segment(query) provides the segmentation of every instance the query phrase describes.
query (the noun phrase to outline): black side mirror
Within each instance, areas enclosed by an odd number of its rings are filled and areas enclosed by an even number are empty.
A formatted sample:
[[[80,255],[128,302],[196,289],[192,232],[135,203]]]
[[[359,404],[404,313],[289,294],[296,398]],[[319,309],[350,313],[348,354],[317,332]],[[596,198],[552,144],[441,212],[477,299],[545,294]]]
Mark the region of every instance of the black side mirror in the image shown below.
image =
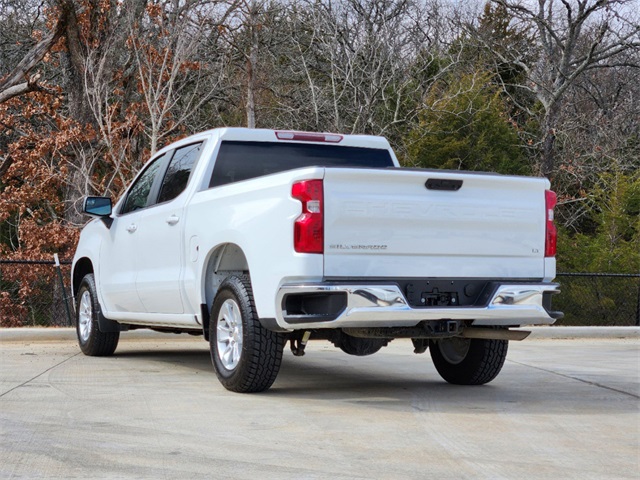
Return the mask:
[[[83,212],[89,215],[97,217],[107,217],[111,215],[112,211],[112,205],[111,198],[107,197],[94,197],[90,196],[85,198],[83,208]]]

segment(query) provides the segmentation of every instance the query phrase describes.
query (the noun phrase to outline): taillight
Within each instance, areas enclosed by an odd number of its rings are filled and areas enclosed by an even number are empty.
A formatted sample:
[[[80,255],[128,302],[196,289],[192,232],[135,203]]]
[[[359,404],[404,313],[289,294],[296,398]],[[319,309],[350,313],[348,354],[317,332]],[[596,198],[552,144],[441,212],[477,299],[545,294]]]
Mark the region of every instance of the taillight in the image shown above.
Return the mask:
[[[545,190],[545,221],[546,225],[545,248],[545,257],[552,257],[556,255],[557,245],[557,229],[554,223],[554,208],[557,203],[557,198],[556,193],[550,190]]]
[[[307,180],[292,184],[292,197],[302,202],[302,213],[296,220],[294,226],[294,247],[296,252],[301,253],[323,253],[324,237],[323,200],[323,180]]]

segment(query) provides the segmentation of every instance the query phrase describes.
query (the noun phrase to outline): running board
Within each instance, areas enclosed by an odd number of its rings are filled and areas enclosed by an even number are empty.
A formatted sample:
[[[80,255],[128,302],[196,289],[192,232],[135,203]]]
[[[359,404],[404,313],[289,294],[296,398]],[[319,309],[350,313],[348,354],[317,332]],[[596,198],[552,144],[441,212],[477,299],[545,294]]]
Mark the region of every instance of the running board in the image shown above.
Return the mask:
[[[528,337],[531,333],[530,331],[511,330],[473,327],[463,328],[463,330],[459,336],[466,338],[483,339],[510,340],[521,341]]]

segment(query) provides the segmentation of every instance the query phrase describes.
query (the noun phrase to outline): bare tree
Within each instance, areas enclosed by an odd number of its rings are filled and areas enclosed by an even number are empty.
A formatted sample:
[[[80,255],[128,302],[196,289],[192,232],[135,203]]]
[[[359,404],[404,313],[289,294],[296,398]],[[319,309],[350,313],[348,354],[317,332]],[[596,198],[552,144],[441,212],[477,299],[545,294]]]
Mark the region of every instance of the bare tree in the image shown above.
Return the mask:
[[[565,105],[560,114],[557,138],[558,149],[562,156],[562,162],[559,162],[555,177],[556,188],[563,199],[558,214],[559,221],[565,226],[576,232],[592,230],[593,212],[600,208],[600,200],[594,196],[594,191],[612,192],[627,179],[640,179],[640,145],[635,139],[640,138],[640,126],[637,121],[640,116],[640,86],[635,80],[635,69],[630,66],[604,69],[596,69],[582,75],[566,93]]]
[[[541,174],[550,175],[556,167],[554,147],[560,114],[567,90],[581,75],[590,70],[606,68],[627,64],[626,52],[640,48],[640,26],[636,2],[628,0],[538,0],[537,5],[533,2],[502,0],[491,0],[507,9],[513,16],[515,22],[519,22],[523,29],[532,29],[536,31],[539,44],[539,53],[534,61],[526,59],[520,51],[512,50],[507,52],[495,51],[496,55],[501,55],[503,61],[515,63],[526,72],[530,84],[521,86],[532,91],[543,107],[541,150]]]
[[[171,11],[169,15],[159,14],[148,19],[147,27],[134,29],[132,24],[129,38],[134,54],[136,67],[148,118],[148,122],[145,129],[150,142],[150,149],[152,154],[156,151],[161,140],[183,126],[190,117],[215,94],[221,80],[219,73],[223,71],[218,64],[215,69],[210,66],[220,56],[215,52],[210,51],[206,54],[214,59],[205,60],[205,54],[201,52],[204,36],[211,33],[206,29],[211,24],[210,19],[206,22],[198,14],[195,1],[190,8],[182,8],[179,12]],[[140,41],[139,33],[143,33],[142,38],[156,37],[154,42]],[[222,11],[223,19],[228,15],[228,11]],[[208,11],[209,16],[214,12]]]
[[[301,0],[294,3],[289,15],[288,31],[289,39],[282,45],[288,51],[288,62],[280,62],[280,68],[295,88],[279,88],[278,99],[282,121],[304,125],[308,128],[356,133],[384,134],[399,142],[402,132],[416,117],[429,83],[446,62],[440,62],[441,54],[447,55],[442,45],[450,38],[438,35],[447,30],[444,26],[446,19],[438,1],[418,2],[410,0],[346,0],[331,2],[315,2],[308,0]]]
[[[246,124],[248,128],[256,128],[257,95],[261,87],[258,80],[259,62],[259,52],[268,42],[267,38],[273,33],[270,29],[269,18],[276,11],[282,8],[279,2],[267,0],[232,0],[228,1],[227,21],[220,27],[221,37],[230,49],[228,53],[231,60],[244,75],[245,96],[244,101]]]

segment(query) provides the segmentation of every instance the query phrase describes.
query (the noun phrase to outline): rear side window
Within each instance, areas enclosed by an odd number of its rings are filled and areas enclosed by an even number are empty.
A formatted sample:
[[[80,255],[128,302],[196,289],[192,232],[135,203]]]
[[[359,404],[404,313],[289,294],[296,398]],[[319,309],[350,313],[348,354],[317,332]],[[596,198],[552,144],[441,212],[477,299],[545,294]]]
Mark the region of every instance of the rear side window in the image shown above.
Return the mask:
[[[176,149],[167,169],[159,192],[158,203],[170,201],[176,197],[186,188],[191,171],[202,150],[203,142]]]
[[[394,166],[391,156],[387,150],[329,145],[263,142],[223,141],[216,160],[209,187],[213,187],[289,170],[306,167],[318,166],[386,168]]]

